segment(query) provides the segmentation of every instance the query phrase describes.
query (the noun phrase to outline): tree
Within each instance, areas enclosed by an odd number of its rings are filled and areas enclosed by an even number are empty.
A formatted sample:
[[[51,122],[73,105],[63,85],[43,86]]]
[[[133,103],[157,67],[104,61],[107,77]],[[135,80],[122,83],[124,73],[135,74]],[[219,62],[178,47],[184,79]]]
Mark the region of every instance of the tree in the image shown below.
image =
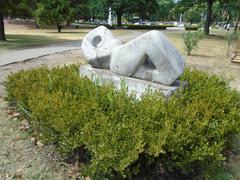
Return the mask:
[[[4,21],[4,17],[2,12],[0,12],[0,40],[5,41],[6,39],[5,32]]]
[[[4,17],[6,16],[17,17],[26,18],[30,18],[33,16],[33,12],[36,7],[37,1],[38,0],[1,0],[0,3],[0,40],[5,41],[6,39],[5,31],[4,26]]]
[[[13,17],[16,17],[25,19],[28,18],[33,18],[33,13],[35,10],[37,6],[38,1],[41,1],[39,0],[20,0],[17,5],[17,7],[15,3],[14,6],[17,8],[13,9],[16,11],[10,15]]]
[[[88,20],[86,19],[90,19],[90,4],[92,0],[70,0],[70,6],[75,9],[73,10],[72,10],[74,18],[70,16],[69,21],[83,19]]]
[[[4,24],[4,18],[5,16],[20,17],[32,17],[32,13],[37,1],[35,0],[1,0],[0,3],[0,40],[1,40],[5,41],[6,39]]]
[[[110,0],[109,2],[106,0],[89,0],[88,5],[90,13],[91,11],[91,16],[92,20],[97,19],[95,18],[102,19],[107,19],[108,15],[108,10],[111,5]]]
[[[136,13],[142,20],[146,20],[150,18],[149,17],[153,14],[157,12],[158,8],[158,4],[156,0],[136,0],[138,1],[134,0],[136,1],[130,1],[129,7],[130,6],[128,9],[129,12]]]
[[[193,6],[197,4],[205,4],[206,2],[207,6],[207,13],[204,27],[204,31],[205,35],[209,35],[209,31],[212,20],[212,10],[213,4],[215,0],[191,0],[193,1],[186,0],[182,0],[178,2],[178,7],[179,5],[178,9],[179,7],[182,11],[185,10],[186,10]]]
[[[213,8],[214,2],[218,2],[222,5],[226,6],[229,10],[230,15],[234,15],[236,17],[235,24],[235,30],[237,30],[239,20],[240,16],[240,0],[191,0],[193,1],[186,0],[182,0],[177,4],[181,7],[184,7],[185,5],[185,11],[186,9],[191,7],[195,4],[206,4],[207,6],[207,13],[204,29],[205,34],[208,35],[209,35],[209,28],[214,18],[213,15]]]
[[[214,1],[215,0],[207,0],[207,13],[205,25],[204,27],[204,31],[205,35],[209,35],[209,31],[212,20],[212,9]]]
[[[175,5],[176,5],[174,0],[157,0],[157,3],[158,5],[156,13],[152,16],[156,17],[153,19],[160,20],[169,20],[173,19],[171,17],[172,13],[168,13],[171,12],[173,10]]]
[[[121,27],[122,15],[125,13],[135,13],[139,15],[142,19],[145,19],[149,17],[151,13],[154,13],[157,9],[157,1],[155,0],[130,0],[132,1],[126,0],[106,0],[106,4],[110,7],[116,12],[117,18],[117,26]]]
[[[128,0],[106,0],[107,3],[106,3],[109,7],[111,6],[113,10],[115,10],[117,17],[117,26],[120,27],[121,27],[122,23],[122,17],[123,13],[128,11],[130,7],[130,3],[132,3]]]
[[[11,14],[13,11],[14,5],[13,7],[14,1],[10,0],[1,0],[0,3],[0,40],[5,41],[6,39],[5,31],[4,22],[4,16]]]
[[[195,5],[191,7],[186,11],[184,13],[184,20],[188,22],[190,22],[190,24],[194,23],[198,23],[201,22],[202,18],[202,13],[203,15],[204,9],[205,7],[201,5],[195,4],[197,5]]]
[[[238,29],[239,22],[240,16],[240,0],[231,0],[231,3],[230,3],[232,7],[232,8],[235,12],[236,19],[235,20],[235,25],[234,30],[237,31]]]
[[[59,33],[61,31],[64,22],[69,22],[73,21],[76,16],[75,15],[75,11],[74,7],[71,6],[71,1],[67,0],[42,0],[42,2],[38,4],[37,9],[34,14],[35,14],[36,19],[39,24],[56,25]]]
[[[222,5],[224,9],[225,14],[227,14],[227,20],[229,24],[230,21],[234,23],[235,27],[234,28],[236,32],[238,28],[238,25],[240,17],[240,0],[219,0],[219,1]]]

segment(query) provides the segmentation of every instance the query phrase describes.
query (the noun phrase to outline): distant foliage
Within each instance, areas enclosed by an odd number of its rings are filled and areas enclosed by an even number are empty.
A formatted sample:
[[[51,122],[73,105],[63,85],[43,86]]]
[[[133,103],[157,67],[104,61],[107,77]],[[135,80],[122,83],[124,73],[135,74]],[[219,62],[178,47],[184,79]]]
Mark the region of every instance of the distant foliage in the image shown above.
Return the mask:
[[[151,30],[155,29],[156,31],[156,29],[161,30],[166,30],[168,26],[169,27],[174,27],[174,25],[124,25],[125,28],[130,29],[147,29]]]
[[[79,67],[74,65],[69,67],[49,69],[45,67],[20,72],[10,75],[5,83],[6,91],[6,99],[13,105],[19,107],[23,114],[28,114],[32,129],[40,140],[47,144],[56,144],[60,152],[65,156],[74,155],[81,164],[81,171],[85,176],[89,176],[93,179],[121,179],[125,178],[134,179],[162,179],[193,178],[195,174],[207,177],[211,177],[215,170],[226,158],[224,152],[227,148],[227,144],[229,135],[240,131],[240,94],[229,87],[228,81],[221,77],[197,71],[191,71],[187,70],[181,78],[189,82],[189,88],[177,94],[166,100],[158,93],[149,93],[142,96],[142,100],[137,100],[134,95],[128,96],[126,88],[118,91],[109,85],[99,86],[88,79],[79,76]]]
[[[200,41],[204,36],[203,32],[199,30],[196,32],[186,32],[183,36],[185,47],[185,49],[187,53],[187,55],[191,55],[193,50],[194,51],[195,51],[199,49],[199,46],[198,45]]]
[[[196,3],[191,7],[189,8],[185,11],[184,12],[184,20],[191,23],[192,25],[192,23],[196,23],[201,22],[202,15],[203,11],[204,13],[205,7],[200,5]]]
[[[65,0],[43,0],[39,3],[38,3],[37,7],[34,13],[34,15],[38,24],[41,25],[47,24],[48,25],[57,25],[58,31],[59,32],[61,32],[61,28],[62,29],[65,22],[73,22],[76,16],[76,7],[71,4],[71,1]]]

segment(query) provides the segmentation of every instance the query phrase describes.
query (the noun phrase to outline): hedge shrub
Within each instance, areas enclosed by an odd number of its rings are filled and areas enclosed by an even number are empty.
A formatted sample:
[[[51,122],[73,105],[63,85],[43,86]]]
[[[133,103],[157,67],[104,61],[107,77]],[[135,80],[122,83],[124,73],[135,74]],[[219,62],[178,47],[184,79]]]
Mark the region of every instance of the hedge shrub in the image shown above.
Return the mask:
[[[139,29],[154,30],[152,29],[161,30],[166,30],[168,26],[169,27],[172,27],[169,25],[134,25],[126,24],[128,25],[123,25],[123,27],[125,27],[127,29]]]
[[[139,29],[154,30],[152,29],[161,30],[166,30],[168,26],[169,27],[174,27],[174,25],[142,25],[126,24],[122,24],[122,28],[123,27],[127,29]],[[75,27],[76,26],[77,27],[79,26],[89,28],[95,28],[99,26],[104,26],[108,28],[109,29],[116,29],[117,27],[117,25],[113,25],[111,26],[107,24],[103,24],[89,23],[76,23]]]
[[[184,27],[186,31],[196,31],[201,27],[198,25],[194,25],[186,24]]]
[[[126,87],[119,92],[109,85],[99,86],[88,79],[79,76],[79,66],[73,65],[68,67],[49,69],[45,67],[19,72],[9,76],[5,82],[6,92],[6,99],[25,113],[29,114],[29,120],[36,135],[46,144],[56,144],[60,152],[65,156],[72,154],[82,148],[84,153],[78,154],[84,176],[89,176],[93,179],[121,179],[126,177],[130,179],[159,178],[168,178],[183,175],[187,177],[199,174],[209,177],[214,169],[226,159],[224,152],[227,148],[229,134],[240,132],[240,96],[238,92],[231,89],[226,79],[222,77],[188,69],[180,79],[189,81],[189,88],[183,92],[177,94],[166,100],[158,92],[145,94],[141,100],[137,100],[133,94],[128,97]]]

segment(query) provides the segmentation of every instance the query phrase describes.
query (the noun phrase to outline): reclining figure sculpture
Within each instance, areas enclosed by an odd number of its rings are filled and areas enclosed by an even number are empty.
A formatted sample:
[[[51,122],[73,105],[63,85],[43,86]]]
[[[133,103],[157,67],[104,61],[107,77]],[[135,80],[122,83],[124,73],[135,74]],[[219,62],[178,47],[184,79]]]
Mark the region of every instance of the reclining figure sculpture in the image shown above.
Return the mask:
[[[163,34],[159,31],[153,30],[146,33],[124,44],[119,40],[114,37],[110,30],[103,26],[100,26],[87,34],[83,40],[82,45],[82,49],[87,62],[95,68],[105,69],[109,69],[113,72],[125,76],[139,78],[144,80],[151,81],[159,83],[166,85],[170,85],[174,83],[179,76],[183,73],[185,66],[184,60],[177,50]]]

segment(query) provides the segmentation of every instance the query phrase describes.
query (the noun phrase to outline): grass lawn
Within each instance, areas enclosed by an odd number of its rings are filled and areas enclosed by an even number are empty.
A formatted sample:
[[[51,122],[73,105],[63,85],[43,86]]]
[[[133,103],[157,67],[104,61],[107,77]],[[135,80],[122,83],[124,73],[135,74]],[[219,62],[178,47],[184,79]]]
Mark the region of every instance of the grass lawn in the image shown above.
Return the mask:
[[[7,34],[7,41],[0,42],[0,53],[15,49],[22,48],[26,48],[35,46],[39,46],[51,44],[60,42],[62,41],[56,38],[44,36],[38,35],[31,35],[13,34]]]
[[[38,46],[42,46],[52,44],[62,43],[68,41],[77,40],[81,40],[87,32],[88,32],[92,29],[68,29],[70,28],[62,29],[62,33],[58,33],[56,29],[36,29],[34,25],[34,24],[17,24],[6,21],[5,24],[5,29],[6,33],[7,41],[3,42],[0,41],[0,54],[3,53],[13,50],[18,49],[23,49],[30,48]],[[113,34],[119,36],[127,34],[127,31],[123,30],[113,30]]]
[[[184,31],[163,31],[164,33],[169,39],[177,48],[184,57],[186,62],[187,67],[196,68],[200,70],[210,72],[216,74],[224,74],[228,77],[232,77],[236,79],[231,82],[232,87],[236,88],[236,89],[240,90],[240,63],[232,63],[227,56],[227,42],[224,38],[228,32],[223,30],[217,30],[213,29],[215,30],[211,30],[211,35],[206,37],[200,41],[199,45],[199,49],[195,52],[193,52],[191,56],[187,56],[185,49],[184,51],[183,35]]]
[[[36,29],[33,25],[29,25],[13,24],[6,22],[5,25],[5,29],[6,33],[7,41],[3,42],[0,42],[0,53],[2,53],[17,49],[21,49],[30,48],[37,46],[42,46],[52,44],[60,43],[72,40],[79,40],[89,31],[87,30],[65,30],[64,29],[62,33],[57,33],[55,29]]]

